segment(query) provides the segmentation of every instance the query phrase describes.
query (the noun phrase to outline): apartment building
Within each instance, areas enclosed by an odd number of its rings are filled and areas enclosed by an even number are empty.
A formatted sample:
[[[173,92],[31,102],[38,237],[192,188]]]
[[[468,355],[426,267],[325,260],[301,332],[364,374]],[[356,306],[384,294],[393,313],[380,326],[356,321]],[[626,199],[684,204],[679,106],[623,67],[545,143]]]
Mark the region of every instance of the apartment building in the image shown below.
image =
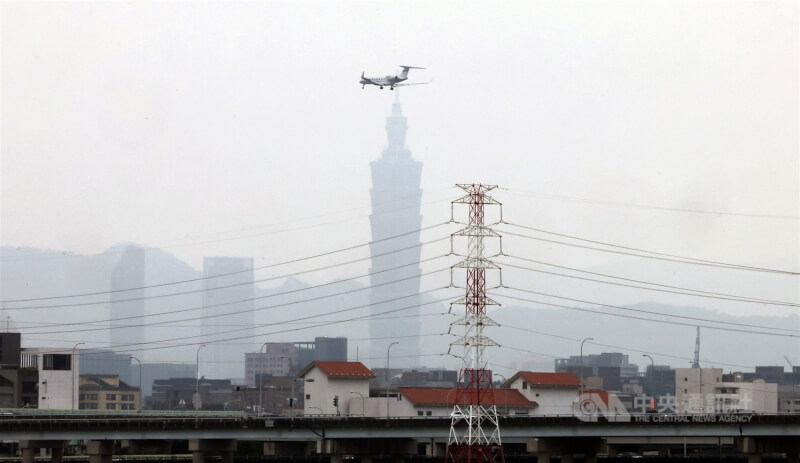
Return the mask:
[[[113,411],[137,411],[141,409],[141,396],[140,389],[128,385],[119,379],[119,375],[80,375],[79,409],[84,410]]]

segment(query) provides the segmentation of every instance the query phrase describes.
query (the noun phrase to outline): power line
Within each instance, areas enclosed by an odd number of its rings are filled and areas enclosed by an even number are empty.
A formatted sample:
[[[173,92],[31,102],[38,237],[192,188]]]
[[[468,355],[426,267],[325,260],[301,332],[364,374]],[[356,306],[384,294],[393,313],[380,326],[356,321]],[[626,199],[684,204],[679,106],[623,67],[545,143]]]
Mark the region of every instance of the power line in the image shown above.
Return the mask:
[[[631,256],[664,261],[680,263],[732,269],[791,275],[800,275],[800,272],[788,271],[782,270],[748,266],[675,255],[633,248],[576,237],[541,230],[530,227],[513,224],[514,223],[504,222],[505,224],[540,232],[566,237],[573,239],[617,248],[630,250],[652,254],[653,255],[644,255],[608,249],[599,248],[537,237],[501,230],[505,234],[539,241],[597,251]]]
[[[456,316],[453,314],[444,312],[442,313],[437,313],[414,315],[409,315],[386,317],[374,317],[373,319],[379,320],[398,319],[412,318],[433,317],[444,315]],[[168,329],[175,328],[202,328],[202,324],[182,325],[175,325],[171,323],[181,323],[184,320],[176,320],[167,322],[160,326],[143,325],[149,328],[164,328]],[[57,324],[40,322],[22,321],[16,321],[15,325],[23,324],[32,325],[26,328],[47,328],[55,326],[64,326],[61,324]],[[252,327],[252,324],[215,324],[216,327],[237,327],[241,328],[248,327]],[[81,325],[92,326],[101,326],[108,329],[108,324],[100,325],[94,322],[87,323]],[[314,323],[318,322],[292,322],[287,324],[296,324],[300,325]],[[50,339],[38,339],[25,336],[27,340],[31,340],[50,341]],[[24,329],[27,327],[17,328],[18,329]]]
[[[127,350],[123,349],[116,352],[156,350],[179,347],[196,346],[202,344],[214,344],[226,341],[233,341],[293,332],[319,327],[351,322],[370,318],[372,314],[325,322],[310,326],[290,328],[271,332],[206,341],[200,341],[175,344],[167,346],[145,347]],[[127,347],[136,346],[144,346],[163,342],[180,340],[195,339],[203,335],[195,335],[171,339],[134,343],[122,344],[110,346],[111,350]],[[381,315],[403,311],[434,304],[450,301],[451,297],[427,302],[385,311],[376,315]],[[371,306],[368,304],[361,306],[337,310],[316,315],[296,318],[288,321],[298,321],[326,315],[333,315]],[[272,323],[257,325],[258,328],[280,325],[285,322]],[[449,285],[436,289],[439,290],[450,289]],[[237,332],[242,330],[232,330],[229,332]],[[216,333],[219,334],[225,334],[226,332]],[[437,291],[432,290],[427,292]]]
[[[387,339],[408,338],[430,337],[447,336],[453,336],[452,334],[446,333],[428,333],[426,334],[390,336],[358,338],[347,338],[347,342],[366,341]],[[109,352],[105,350],[86,349],[81,351],[81,356],[85,357],[95,355],[105,355]],[[252,346],[253,342],[220,342],[215,345],[247,345]],[[111,343],[104,341],[83,341],[89,344],[95,344],[106,345]],[[242,363],[246,360],[232,360],[220,361],[220,363]],[[32,340],[52,342],[54,339],[45,339],[25,338],[28,340]],[[68,343],[77,342],[73,340],[59,339],[58,341]],[[167,341],[160,341],[159,344],[169,344]],[[448,315],[445,313],[435,314],[438,315]],[[176,361],[173,363],[181,363],[184,361]],[[143,362],[146,363],[155,363],[153,362]]]
[[[667,288],[694,292],[702,294],[717,296],[748,302],[800,307],[800,304],[781,301],[769,300],[744,296],[713,292],[675,286],[662,284],[639,280],[626,278],[617,276],[573,268],[521,257],[515,255],[503,254],[504,256],[529,262],[572,271],[632,282],[645,284]],[[590,281],[611,284],[616,283],[587,279]],[[629,287],[653,290],[652,288],[643,288],[636,286]],[[532,271],[538,271],[538,270],[525,267],[524,269]],[[568,275],[554,274],[553,275],[570,277]],[[681,295],[686,293],[677,293]]]
[[[180,296],[197,293],[250,285],[287,278],[300,275],[334,268],[360,262],[374,258],[389,255],[430,244],[449,239],[449,237],[443,237],[438,239],[394,250],[388,252],[339,263],[288,274],[261,279],[208,288],[147,296],[106,301],[37,306],[17,307],[5,307],[4,310],[23,310],[74,307],[136,301],[169,297]],[[425,261],[417,261],[406,265],[414,265]]]
[[[593,204],[600,204],[613,206],[677,212],[726,216],[778,219],[791,220],[798,220],[800,217],[793,215],[782,215],[764,214],[742,213],[707,210],[683,208],[677,208],[622,202],[601,200],[570,196],[552,194],[507,188],[500,188],[508,192],[549,199],[554,199]]]
[[[0,303],[31,302],[36,301],[102,295],[138,290],[150,289],[174,285],[208,280],[237,274],[246,273],[289,264],[326,256],[359,248],[439,227],[450,222],[445,222],[361,244],[309,256],[258,267],[215,275],[171,282],[115,290],[67,295],[34,298],[7,300],[0,301]],[[374,257],[379,257],[393,253],[399,252],[446,239],[447,237],[441,239],[419,244],[377,255]],[[209,289],[219,289],[271,280],[267,279]],[[344,265],[369,259],[372,257],[367,257],[355,261],[347,262],[337,265]],[[142,298],[116,300],[111,302],[123,302],[144,299]],[[63,307],[65,306],[56,306],[28,307],[25,308],[42,308]],[[90,303],[94,304],[109,303],[105,300],[100,302]],[[286,276],[272,278],[285,278]],[[320,269],[327,269],[327,266]],[[317,270],[311,270],[306,273]],[[292,276],[297,274],[287,275]]]
[[[564,274],[526,267],[503,262],[503,266],[556,276],[616,286],[632,288],[667,293],[685,295],[720,300],[726,300],[740,302],[765,304],[792,307],[800,307],[800,304],[789,303],[785,302],[744,299],[733,297],[714,296],[709,294],[701,294],[654,288],[600,280]]]
[[[531,303],[540,304],[547,306],[557,307],[584,312],[616,317],[640,320],[652,322],[692,327],[701,327],[716,330],[734,332],[796,338],[800,338],[800,335],[784,333],[774,333],[739,329],[705,325],[699,325],[695,323],[689,323],[667,320],[661,320],[649,318],[591,310],[583,308],[573,307],[546,302],[522,298],[502,294],[497,296]],[[619,309],[649,313],[646,311],[641,311],[636,309],[624,308]],[[680,316],[660,314],[665,316],[678,317]],[[526,290],[516,290],[527,292]],[[512,290],[517,288],[508,288]]]
[[[254,312],[305,303],[337,296],[345,295],[370,289],[375,287],[388,285],[403,281],[420,278],[424,276],[450,270],[446,268],[430,272],[378,284],[332,294],[325,295],[298,301],[291,301],[286,303],[255,308],[250,308],[237,311],[214,314],[168,321],[116,326],[110,326],[94,328],[87,328],[75,330],[68,330],[60,329],[56,331],[37,331],[25,333],[34,335],[41,334],[49,334],[78,332],[101,331],[117,329],[123,329],[139,327],[150,327],[160,325],[166,325],[170,323],[210,319]],[[425,293],[423,292],[379,302],[388,302]],[[69,325],[83,325],[83,323],[77,322],[76,323],[60,324],[61,327]],[[134,317],[123,317],[126,318],[144,318],[147,316],[136,316]],[[100,322],[103,320],[96,320],[93,322]],[[176,312],[174,311],[168,313],[171,314]],[[225,333],[224,331],[216,334]]]

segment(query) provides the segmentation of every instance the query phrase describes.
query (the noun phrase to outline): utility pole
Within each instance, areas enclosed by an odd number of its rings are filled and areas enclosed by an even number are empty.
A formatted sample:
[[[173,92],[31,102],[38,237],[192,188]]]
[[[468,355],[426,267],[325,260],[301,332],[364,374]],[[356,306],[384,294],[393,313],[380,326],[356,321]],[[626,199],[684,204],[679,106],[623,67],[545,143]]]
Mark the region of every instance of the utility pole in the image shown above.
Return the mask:
[[[464,325],[464,336],[450,345],[463,346],[463,367],[460,372],[446,454],[446,463],[504,463],[499,424],[493,390],[492,373],[483,354],[486,347],[498,345],[482,333],[485,326],[498,326],[486,313],[487,305],[500,305],[486,296],[486,269],[500,272],[500,268],[484,256],[484,238],[501,238],[498,234],[484,224],[484,205],[502,205],[485,193],[495,189],[494,185],[458,184],[467,194],[451,203],[451,222],[455,222],[452,216],[455,204],[465,204],[469,206],[469,221],[466,227],[451,236],[451,252],[454,237],[468,237],[468,253],[465,259],[451,268],[451,285],[454,268],[466,269],[466,294],[451,304],[465,304],[465,315],[451,325]],[[499,215],[502,221],[502,208]],[[502,273],[499,281],[502,285]]]

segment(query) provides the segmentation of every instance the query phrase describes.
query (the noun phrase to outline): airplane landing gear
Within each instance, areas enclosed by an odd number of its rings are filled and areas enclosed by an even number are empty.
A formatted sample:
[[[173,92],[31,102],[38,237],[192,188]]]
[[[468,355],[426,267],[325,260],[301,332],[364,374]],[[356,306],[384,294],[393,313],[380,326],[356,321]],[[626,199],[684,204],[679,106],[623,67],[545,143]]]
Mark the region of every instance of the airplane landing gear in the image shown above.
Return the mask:
[[[394,90],[394,89],[393,85],[391,88],[390,86],[390,90]]]
[[[381,86],[380,85],[380,89],[383,89],[385,87]]]

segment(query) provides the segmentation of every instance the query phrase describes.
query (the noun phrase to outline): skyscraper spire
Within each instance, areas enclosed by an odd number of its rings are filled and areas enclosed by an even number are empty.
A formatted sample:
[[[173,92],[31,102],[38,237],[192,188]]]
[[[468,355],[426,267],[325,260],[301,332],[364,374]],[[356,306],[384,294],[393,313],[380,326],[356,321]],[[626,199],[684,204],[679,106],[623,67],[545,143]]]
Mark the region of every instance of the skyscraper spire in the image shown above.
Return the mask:
[[[409,232],[417,231],[397,238],[371,244],[370,303],[371,307],[370,334],[372,338],[370,357],[374,359],[386,358],[388,346],[395,341],[401,342],[392,349],[392,366],[414,366],[418,364],[419,346],[416,336],[420,331],[420,320],[412,315],[418,314],[421,301],[419,294],[421,269],[418,264],[420,257],[420,242],[419,231],[422,220],[420,213],[421,194],[420,183],[422,163],[414,160],[406,146],[407,119],[402,113],[402,108],[396,96],[391,115],[387,118],[386,127],[388,144],[383,151],[380,158],[370,163],[372,182],[371,194],[372,212],[370,220],[373,241]],[[402,314],[413,316],[400,319],[381,318],[381,314],[402,308]],[[373,360],[373,367],[383,366],[381,361]],[[391,252],[402,248],[409,248],[400,252]],[[390,285],[386,282],[401,280]]]

